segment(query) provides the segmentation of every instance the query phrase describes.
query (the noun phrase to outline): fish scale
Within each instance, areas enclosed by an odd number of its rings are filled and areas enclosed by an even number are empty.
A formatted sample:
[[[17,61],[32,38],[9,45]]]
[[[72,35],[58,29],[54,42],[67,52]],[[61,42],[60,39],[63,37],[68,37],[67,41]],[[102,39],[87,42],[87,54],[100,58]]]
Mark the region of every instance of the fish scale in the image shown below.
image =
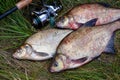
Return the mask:
[[[50,71],[53,72],[59,72],[63,70],[69,69],[76,68],[85,64],[89,62],[97,57],[101,55],[101,53],[105,51],[106,52],[114,52],[114,45],[113,41],[111,42],[111,38],[113,40],[114,36],[113,37],[113,33],[117,30],[120,29],[120,21],[118,20],[116,21],[115,21],[111,23],[105,25],[90,27],[79,28],[79,29],[71,33],[63,39],[61,43],[59,45],[56,52],[57,54],[53,63],[52,64],[51,68],[50,66]],[[56,63],[57,65],[57,66],[55,65]],[[63,66],[64,64],[64,68]]]
[[[54,45],[59,44],[56,42],[60,42],[62,38],[63,36],[64,38],[65,34],[67,34],[72,31],[67,30],[61,31],[63,30],[51,29],[49,30],[45,31],[47,30],[43,31],[42,31],[36,34],[31,36],[31,37],[27,39],[25,43],[26,43],[30,44],[34,46],[33,48],[37,51],[48,51],[46,48],[47,45],[49,48],[52,46],[47,44],[56,44]],[[54,37],[49,37],[52,35]],[[60,35],[61,37],[57,36]],[[61,39],[57,39],[60,38],[61,38]],[[46,37],[46,41],[45,39]],[[43,45],[43,49],[42,47]]]
[[[63,28],[76,29],[77,29],[82,26],[80,25],[83,24],[92,19],[97,18],[98,18],[97,23],[96,21],[96,25],[106,24],[114,21],[120,18],[120,9],[113,8],[107,7],[103,5],[95,3],[93,4],[87,4],[79,5],[70,10],[69,12],[64,15],[65,17],[61,19],[59,19],[56,23],[57,27]],[[71,25],[69,25],[70,23],[74,24],[74,27],[72,24],[72,28]],[[71,16],[71,19],[67,17],[70,16]]]
[[[52,58],[55,53],[57,47],[61,40],[67,35],[73,31],[74,30],[69,30],[53,29],[50,29],[46,30],[40,31],[34,34],[26,40],[23,46],[16,50],[16,51],[13,55],[14,58],[21,59],[37,60],[43,60],[47,59]]]
[[[62,54],[68,55],[70,55],[68,56],[72,59],[75,59],[76,57],[76,55],[79,59],[81,55],[78,54],[82,53],[82,55],[88,56],[90,55],[86,55],[89,53],[85,53],[87,52],[84,50],[88,50],[90,51],[86,51],[88,52],[91,54],[96,54],[96,53],[90,53],[92,51],[87,48],[91,47],[89,45],[91,45],[92,49],[94,46],[95,50],[97,48],[101,49],[100,50],[97,52],[98,54],[97,53],[98,56],[101,52],[99,54],[98,52],[100,51],[103,51],[105,46],[106,45],[109,40],[110,36],[111,37],[109,33],[108,35],[108,30],[106,33],[106,30],[101,29],[100,31],[96,30],[98,31],[95,32],[91,30],[90,32],[87,31],[87,33],[85,32],[86,34],[88,33],[92,34],[91,35],[95,35],[93,37],[88,37],[90,36],[89,34],[87,35],[83,36],[85,37],[78,36],[80,35],[74,36],[73,36],[72,35],[68,37],[68,39],[72,36],[71,40],[71,41],[68,42],[68,46],[67,44],[64,44],[64,46],[62,46],[59,48],[64,48],[65,45],[65,47],[66,47],[64,51],[65,52],[61,51],[64,53]],[[77,46],[78,46],[79,48],[78,50],[78,48],[72,49]],[[96,41],[97,40],[97,42],[96,43],[98,44],[96,44],[92,43]],[[69,44],[71,46],[72,44],[73,47],[69,47],[68,49]],[[104,46],[102,49],[99,47],[103,46]],[[80,32],[79,32],[79,34],[84,34]],[[77,38],[77,41],[76,38],[73,37],[78,37],[80,37],[78,38]],[[60,52],[62,52],[58,50],[58,54]],[[99,36],[103,36],[101,37],[99,39]],[[89,47],[85,47],[88,45]],[[88,38],[86,39],[87,36]],[[81,38],[82,39],[78,39],[80,38]],[[86,29],[82,29],[84,30]],[[83,32],[85,31],[83,31],[81,31]],[[99,31],[100,33],[98,33]],[[104,45],[103,43],[104,41]],[[60,43],[62,44],[64,43]],[[81,47],[79,47],[80,45]],[[59,49],[61,50],[63,49]],[[71,50],[71,54],[70,52]],[[99,34],[96,34],[97,33]],[[88,42],[89,41],[91,42]],[[98,45],[99,43],[99,46]],[[78,53],[75,53],[76,52]]]

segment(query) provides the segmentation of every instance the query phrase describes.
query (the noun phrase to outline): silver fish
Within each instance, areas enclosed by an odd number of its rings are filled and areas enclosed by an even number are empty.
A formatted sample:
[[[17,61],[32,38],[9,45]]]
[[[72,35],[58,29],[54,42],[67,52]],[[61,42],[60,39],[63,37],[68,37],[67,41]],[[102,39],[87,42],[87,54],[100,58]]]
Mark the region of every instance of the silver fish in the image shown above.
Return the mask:
[[[115,21],[115,22],[104,25],[92,27],[88,27],[80,28],[77,30],[71,33],[66,37],[65,37],[59,45],[57,51],[56,55],[55,60],[50,68],[50,71],[53,72],[59,72],[63,70],[69,69],[76,68],[85,64],[89,62],[95,58],[101,55],[102,52],[114,52],[113,45],[113,43],[111,43],[111,36],[113,36],[114,31],[117,31],[115,30],[120,29],[120,21]]]
[[[107,6],[104,5],[106,4],[103,5],[95,3],[93,4],[85,4],[77,6],[72,9],[66,14],[65,15],[65,16],[61,18],[61,19],[56,22],[57,27],[62,28],[76,29],[78,28],[83,24],[92,19],[98,18],[98,19],[95,25],[99,25],[109,23],[114,21],[120,18],[120,9],[112,8],[111,8]]]
[[[73,31],[74,30],[68,30],[54,29],[50,29],[48,30],[40,31],[37,33],[36,33],[30,37],[26,40],[23,46],[22,46],[18,49],[17,49],[13,55],[14,58],[21,59],[36,60],[43,60],[47,59],[52,58],[55,53],[57,47],[61,40],[67,35]]]

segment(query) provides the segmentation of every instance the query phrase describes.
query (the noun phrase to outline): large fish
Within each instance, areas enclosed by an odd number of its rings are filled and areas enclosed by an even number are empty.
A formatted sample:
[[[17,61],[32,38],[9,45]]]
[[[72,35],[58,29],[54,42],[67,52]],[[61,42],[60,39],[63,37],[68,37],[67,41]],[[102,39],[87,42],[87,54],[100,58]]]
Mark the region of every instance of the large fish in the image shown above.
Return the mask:
[[[55,53],[57,47],[61,40],[67,35],[73,31],[74,30],[68,30],[54,29],[50,29],[48,30],[38,31],[40,32],[36,33],[30,37],[26,40],[23,46],[22,46],[18,49],[16,51],[13,55],[14,58],[21,59],[36,60],[43,60],[51,58]]]
[[[63,40],[58,47],[56,54],[57,54],[55,58],[55,60],[50,68],[50,71],[53,72],[59,72],[63,70],[74,68],[76,68],[85,64],[89,62],[95,58],[101,55],[102,52],[114,52],[114,46],[112,41],[111,43],[111,36],[113,36],[114,31],[117,31],[115,30],[120,29],[120,21],[116,21],[114,22],[109,24],[98,26],[92,27],[88,27],[80,28],[77,30],[71,33],[63,39]]]
[[[108,7],[108,5],[103,3],[98,3],[100,4],[96,3],[93,3],[95,4],[85,4],[77,6],[70,10],[66,15],[56,22],[57,27],[62,28],[76,29],[80,27],[81,25],[90,20],[95,18],[99,18],[98,19],[95,25],[99,25],[104,24],[115,21],[116,20],[120,18],[120,9],[112,8]]]
[[[17,49],[15,53],[13,55],[14,58],[21,59],[37,60],[43,60],[48,59],[53,57],[56,51],[56,49],[59,44],[63,38],[73,31],[74,30],[70,30],[56,29],[51,29],[47,30],[44,30],[37,33],[36,33],[30,37],[25,41],[24,45],[19,48],[21,49]],[[95,25],[95,24],[97,20],[98,19],[93,19],[89,21],[84,24],[85,25],[88,27],[90,27],[94,25]]]

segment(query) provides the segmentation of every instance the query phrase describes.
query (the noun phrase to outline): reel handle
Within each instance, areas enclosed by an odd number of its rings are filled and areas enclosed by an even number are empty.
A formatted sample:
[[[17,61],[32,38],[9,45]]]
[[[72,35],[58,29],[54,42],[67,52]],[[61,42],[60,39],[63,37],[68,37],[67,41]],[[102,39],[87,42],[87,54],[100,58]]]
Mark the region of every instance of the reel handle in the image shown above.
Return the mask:
[[[22,0],[16,4],[17,8],[20,9],[21,9],[32,2],[32,0]]]
[[[7,16],[15,11],[19,9],[21,9],[32,2],[32,0],[21,0],[21,1],[17,3],[15,7],[14,7],[9,10],[8,10],[4,13],[0,15],[0,20]]]

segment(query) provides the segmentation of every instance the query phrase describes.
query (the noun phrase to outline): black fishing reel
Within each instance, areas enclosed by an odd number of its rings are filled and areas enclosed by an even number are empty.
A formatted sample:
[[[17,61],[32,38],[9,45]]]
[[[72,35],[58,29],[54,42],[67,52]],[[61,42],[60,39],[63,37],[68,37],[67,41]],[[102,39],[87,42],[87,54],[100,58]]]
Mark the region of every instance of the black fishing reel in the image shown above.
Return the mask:
[[[50,23],[50,25],[53,26],[55,22],[55,18],[58,14],[58,12],[62,9],[62,5],[61,7],[60,2],[59,4],[54,1],[52,5],[45,4],[43,1],[44,0],[42,0],[42,4],[43,4],[41,9],[38,9],[38,8],[32,11],[31,10],[32,22],[35,27],[36,25],[38,29],[40,26],[45,26],[49,21]]]

